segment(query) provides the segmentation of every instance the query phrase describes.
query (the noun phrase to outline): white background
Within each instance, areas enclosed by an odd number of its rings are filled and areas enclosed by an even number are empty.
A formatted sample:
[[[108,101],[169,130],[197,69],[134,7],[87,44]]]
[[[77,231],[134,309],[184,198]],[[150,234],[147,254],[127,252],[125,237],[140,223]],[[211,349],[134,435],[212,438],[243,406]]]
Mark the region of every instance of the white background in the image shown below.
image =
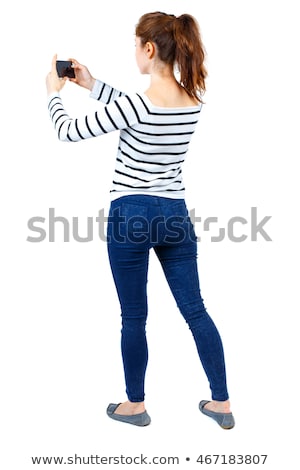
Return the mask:
[[[182,468],[202,468],[196,460],[200,454],[270,454],[264,468],[297,468],[296,434],[293,430],[299,419],[299,352],[297,318],[299,314],[298,289],[299,268],[298,175],[296,164],[299,154],[299,31],[295,1],[244,0],[166,1],[135,2],[63,1],[40,2],[7,1],[1,12],[1,308],[1,468],[11,470],[32,468],[30,456],[117,456],[122,455],[179,456]],[[95,218],[102,207],[107,215],[118,133],[75,144],[66,144],[58,141],[47,113],[45,81],[54,52],[62,59],[73,57],[88,66],[93,75],[124,91],[144,90],[149,80],[139,75],[134,58],[134,27],[141,14],[156,10],[177,14],[191,13],[198,19],[208,55],[207,65],[209,73],[203,111],[184,168],[188,205],[200,217],[216,216],[223,227],[232,216],[246,217],[249,224],[236,226],[236,235],[248,234],[247,241],[235,244],[227,238],[221,243],[211,243],[211,236],[217,234],[217,227],[203,234],[199,247],[199,268],[203,298],[222,335],[226,356],[230,396],[237,425],[232,431],[224,431],[198,411],[198,400],[211,397],[189,330],[177,309],[155,256],[150,259],[148,340],[150,357],[146,381],[146,404],[153,424],[143,429],[111,421],[106,415],[106,404],[126,400],[119,346],[120,313],[104,243],[96,235],[91,243],[63,242],[61,226],[57,225],[56,242],[29,243],[26,238],[34,235],[27,227],[28,220],[35,216],[45,217],[46,231],[49,208],[70,221],[78,216],[81,236],[85,234],[87,217]],[[85,91],[69,83],[61,93],[69,113],[74,117],[98,106]],[[250,239],[250,207],[257,207],[259,220],[268,215],[273,216],[265,227],[273,241],[268,243],[259,235],[256,243]],[[196,223],[196,230],[201,236],[202,223]]]

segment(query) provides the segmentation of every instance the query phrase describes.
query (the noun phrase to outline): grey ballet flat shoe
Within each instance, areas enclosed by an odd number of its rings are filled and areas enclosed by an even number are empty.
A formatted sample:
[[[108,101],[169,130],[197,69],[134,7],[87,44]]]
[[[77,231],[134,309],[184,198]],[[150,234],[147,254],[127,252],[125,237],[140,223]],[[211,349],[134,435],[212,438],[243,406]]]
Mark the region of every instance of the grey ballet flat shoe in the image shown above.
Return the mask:
[[[133,415],[126,415],[118,414],[114,413],[117,408],[121,403],[116,404],[112,403],[108,405],[107,410],[107,415],[111,418],[115,420],[127,423],[138,426],[146,426],[150,424],[151,420],[151,419],[147,412],[145,411],[141,413]]]
[[[199,408],[201,412],[205,415],[210,417],[216,421],[223,429],[232,429],[235,425],[235,421],[233,416],[232,413],[222,413],[214,412],[204,408],[204,406],[210,401],[206,400],[202,400],[199,404]]]

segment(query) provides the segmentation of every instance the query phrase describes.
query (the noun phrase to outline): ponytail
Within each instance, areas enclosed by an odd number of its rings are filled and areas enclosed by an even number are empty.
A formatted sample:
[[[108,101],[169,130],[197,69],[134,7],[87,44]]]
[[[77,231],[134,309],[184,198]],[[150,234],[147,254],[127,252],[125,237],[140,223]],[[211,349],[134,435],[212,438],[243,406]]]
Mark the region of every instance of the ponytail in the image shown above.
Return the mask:
[[[182,85],[186,90],[189,95],[201,102],[201,97],[204,93],[206,89],[205,84],[205,80],[207,73],[204,63],[205,57],[205,51],[202,42],[197,22],[191,15],[183,14],[174,20],[174,38],[176,45],[175,61],[177,65],[180,76],[180,81]]]
[[[136,36],[140,38],[143,45],[150,41],[156,44],[158,52],[158,58],[165,63],[173,66],[177,65],[180,76],[180,82],[190,96],[202,102],[201,98],[205,91],[205,79],[208,74],[204,65],[205,53],[201,38],[198,24],[193,16],[186,14],[177,17],[160,12],[155,12],[142,15],[136,27]]]

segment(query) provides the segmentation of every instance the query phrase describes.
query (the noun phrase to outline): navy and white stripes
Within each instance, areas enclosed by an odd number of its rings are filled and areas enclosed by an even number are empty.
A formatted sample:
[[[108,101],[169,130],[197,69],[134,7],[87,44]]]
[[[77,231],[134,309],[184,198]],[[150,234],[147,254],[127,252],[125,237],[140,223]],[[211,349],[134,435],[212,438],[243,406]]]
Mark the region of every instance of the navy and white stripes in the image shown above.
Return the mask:
[[[201,105],[188,107],[168,108],[154,106],[145,94],[135,94],[127,95],[98,80],[97,80],[90,96],[106,104],[95,112],[81,118],[73,119],[66,113],[59,94],[53,94],[49,96],[49,112],[59,139],[63,141],[73,142],[102,135],[116,130],[120,130],[120,137],[116,160],[115,173],[111,190],[111,198],[114,199],[123,195],[136,194],[150,194],[174,198],[184,198],[184,192],[181,166],[184,161],[192,134],[198,121]]]

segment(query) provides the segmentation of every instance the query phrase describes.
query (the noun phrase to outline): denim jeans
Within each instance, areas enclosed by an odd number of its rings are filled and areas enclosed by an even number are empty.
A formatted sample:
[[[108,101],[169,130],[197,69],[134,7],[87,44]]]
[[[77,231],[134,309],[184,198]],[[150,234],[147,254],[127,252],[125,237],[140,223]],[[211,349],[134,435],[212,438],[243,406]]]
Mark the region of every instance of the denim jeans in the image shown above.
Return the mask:
[[[148,354],[146,333],[147,307],[147,282],[149,250],[153,248],[162,266],[165,276],[178,307],[192,333],[202,365],[208,379],[213,400],[226,401],[228,397],[224,357],[222,342],[216,326],[206,311],[200,291],[197,263],[197,240],[184,200],[146,195],[130,195],[121,197],[111,202],[108,221],[107,233],[108,253],[113,276],[121,308],[122,325],[121,336],[121,348],[124,370],[127,398],[134,403],[144,401],[145,393],[144,388]],[[165,331],[166,339],[169,332]],[[162,301],[161,308],[165,308]]]

